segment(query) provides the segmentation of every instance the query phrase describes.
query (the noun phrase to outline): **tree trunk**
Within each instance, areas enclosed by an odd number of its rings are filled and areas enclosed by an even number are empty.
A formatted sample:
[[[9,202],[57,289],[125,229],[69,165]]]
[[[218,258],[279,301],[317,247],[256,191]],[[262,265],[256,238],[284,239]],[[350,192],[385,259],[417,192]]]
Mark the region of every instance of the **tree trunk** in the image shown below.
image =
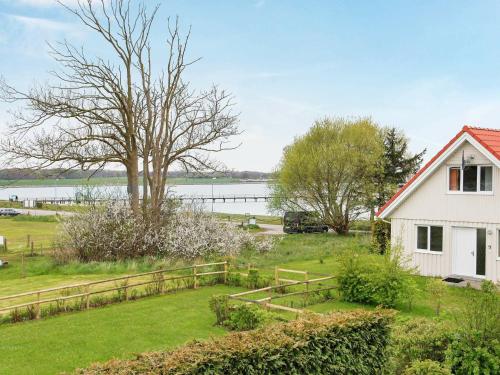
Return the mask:
[[[139,180],[138,159],[138,155],[136,151],[130,155],[130,160],[127,166],[127,178],[128,184],[127,189],[129,197],[130,206],[132,211],[134,215],[138,216],[140,214],[139,195]]]
[[[337,223],[332,226],[332,227],[335,232],[340,235],[345,235],[349,233],[349,228],[348,223]]]
[[[148,161],[146,157],[144,157],[143,162],[143,184],[142,201],[143,217],[145,218],[147,217],[148,205],[148,182],[149,168]]]

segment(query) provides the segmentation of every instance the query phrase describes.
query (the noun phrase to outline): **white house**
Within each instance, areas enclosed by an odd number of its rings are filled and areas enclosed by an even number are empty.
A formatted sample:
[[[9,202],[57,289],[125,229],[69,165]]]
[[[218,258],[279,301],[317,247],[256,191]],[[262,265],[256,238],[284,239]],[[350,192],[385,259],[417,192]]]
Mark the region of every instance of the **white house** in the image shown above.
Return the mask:
[[[391,243],[399,243],[422,275],[439,276],[458,276],[468,278],[485,278],[496,282],[500,281],[500,129],[485,129],[466,126],[389,200],[377,213],[377,217],[391,221]]]

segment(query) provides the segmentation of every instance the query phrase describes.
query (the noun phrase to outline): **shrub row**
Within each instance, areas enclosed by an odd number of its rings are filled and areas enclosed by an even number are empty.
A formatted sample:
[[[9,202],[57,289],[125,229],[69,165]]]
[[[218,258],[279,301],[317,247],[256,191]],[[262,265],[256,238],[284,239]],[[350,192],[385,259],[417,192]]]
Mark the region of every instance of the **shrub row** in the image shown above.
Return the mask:
[[[287,323],[276,323],[253,331],[230,334],[222,338],[205,342],[194,342],[171,352],[144,353],[133,360],[115,360],[102,364],[96,364],[87,369],[77,370],[76,374],[85,375],[112,374],[126,375],[145,373],[152,375],[159,374],[279,374],[377,374],[382,372],[387,359],[386,350],[389,340],[389,328],[393,315],[390,311],[354,311],[349,313],[325,315],[312,315]]]

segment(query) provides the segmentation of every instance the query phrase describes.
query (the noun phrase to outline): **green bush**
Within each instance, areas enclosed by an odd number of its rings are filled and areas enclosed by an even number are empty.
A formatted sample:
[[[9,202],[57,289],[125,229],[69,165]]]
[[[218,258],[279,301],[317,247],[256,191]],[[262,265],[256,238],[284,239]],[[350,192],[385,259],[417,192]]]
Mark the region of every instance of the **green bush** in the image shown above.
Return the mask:
[[[229,316],[229,297],[226,295],[215,295],[210,298],[209,305],[210,309],[215,313],[216,317],[216,324],[223,325]]]
[[[225,324],[229,329],[239,331],[245,331],[254,329],[258,327],[265,319],[265,313],[262,309],[257,306],[253,305],[242,304],[234,306],[229,309],[229,315],[226,319]]]
[[[500,297],[496,286],[490,281],[483,281],[480,292],[469,287],[466,292],[468,303],[464,304],[455,316],[455,321],[459,327],[447,351],[447,360],[453,373],[459,375],[465,374],[484,375],[500,374]]]
[[[442,302],[443,298],[446,293],[447,285],[440,279],[432,278],[428,280],[427,286],[427,290],[431,298],[430,299],[433,304],[434,304],[435,308],[436,315],[440,315]]]
[[[204,342],[194,342],[171,352],[144,353],[132,360],[114,360],[104,364],[97,364],[88,369],[76,371],[80,375],[147,374],[151,375],[216,374],[230,375],[235,374],[259,375],[264,374],[340,374],[363,375],[381,374],[386,360],[386,350],[389,340],[389,328],[393,314],[386,311],[354,311],[347,313],[339,313],[327,315],[311,315],[286,323],[277,323],[256,330],[239,333],[233,333],[221,338]]]
[[[259,274],[258,270],[253,269],[249,269],[251,270],[248,270],[247,284],[247,288],[252,289],[256,289],[258,286]]]
[[[391,335],[391,373],[401,374],[412,362],[428,360],[443,363],[446,357],[446,351],[450,342],[454,328],[449,322],[444,322],[422,318],[411,319],[403,323],[395,325]]]
[[[450,345],[447,352],[447,361],[453,374],[458,375],[495,375],[500,373],[500,344],[496,339],[489,342],[484,342],[482,335],[478,331],[474,334],[470,333],[465,334],[461,333],[456,335]]]
[[[404,371],[404,375],[451,375],[451,373],[448,369],[444,367],[438,362],[430,360],[426,360],[422,361],[417,361],[413,362],[411,366]]]
[[[262,276],[257,269],[251,269],[248,271],[248,275],[246,279],[246,284],[245,286],[249,289],[256,289],[266,287],[272,284],[273,280],[274,279],[270,276]]]
[[[242,279],[240,274],[236,272],[229,272],[227,278],[227,284],[230,286],[234,286],[238,287],[243,285]]]
[[[376,220],[373,224],[372,236],[371,243],[371,248],[373,252],[381,254],[385,254],[386,250],[390,247],[391,225],[383,220]]]
[[[349,302],[355,302],[376,305],[380,305],[384,307],[394,307],[398,301],[403,298],[408,299],[408,295],[412,290],[409,283],[410,277],[414,270],[406,268],[400,254],[400,249],[394,248],[392,252],[388,252],[384,255],[383,260],[380,264],[368,263],[355,254],[349,254],[343,258],[339,275],[339,289],[343,299]]]
[[[466,288],[466,299],[470,302],[462,305],[460,310],[455,315],[455,320],[464,332],[479,333],[483,341],[487,341],[496,340],[500,342],[500,295],[497,287],[493,282],[486,280],[481,285],[481,290],[478,291],[470,287]]]

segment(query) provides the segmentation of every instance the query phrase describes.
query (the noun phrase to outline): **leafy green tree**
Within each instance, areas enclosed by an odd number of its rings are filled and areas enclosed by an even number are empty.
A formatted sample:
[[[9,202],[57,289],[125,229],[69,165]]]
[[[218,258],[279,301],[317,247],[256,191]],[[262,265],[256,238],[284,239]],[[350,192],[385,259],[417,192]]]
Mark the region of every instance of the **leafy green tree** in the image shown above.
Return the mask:
[[[350,222],[366,211],[366,198],[376,193],[373,176],[381,171],[380,160],[383,156],[384,149],[379,129],[369,118],[350,120],[339,118],[326,118],[315,123],[308,133],[295,139],[293,143],[285,148],[277,173],[276,183],[272,185],[273,195],[272,208],[283,210],[291,210],[316,211],[327,225],[338,233],[343,234],[348,232]]]

